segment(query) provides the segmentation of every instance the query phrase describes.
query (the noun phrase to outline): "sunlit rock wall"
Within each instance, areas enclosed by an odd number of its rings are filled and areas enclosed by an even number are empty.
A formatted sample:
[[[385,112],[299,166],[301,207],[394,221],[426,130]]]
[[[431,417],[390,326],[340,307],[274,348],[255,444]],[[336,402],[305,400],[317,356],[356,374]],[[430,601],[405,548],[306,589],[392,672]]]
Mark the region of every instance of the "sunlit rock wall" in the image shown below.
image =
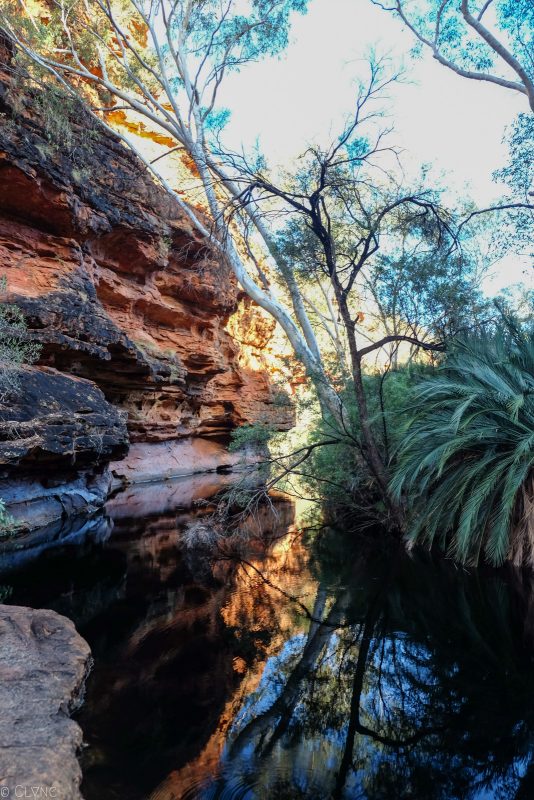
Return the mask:
[[[98,506],[114,478],[107,466],[113,462],[117,480],[128,481],[191,473],[232,464],[227,448],[230,432],[237,426],[262,419],[284,430],[292,425],[292,410],[271,381],[273,326],[239,291],[234,278],[197,233],[179,207],[151,178],[121,142],[92,129],[89,118],[72,121],[62,142],[58,136],[58,122],[47,118],[47,109],[17,94],[5,79],[0,84],[0,275],[8,278],[6,300],[19,306],[26,316],[30,337],[42,346],[38,365],[25,368],[17,395],[4,401],[0,413],[0,496],[14,503],[22,498],[27,475],[32,477],[32,499],[40,482],[47,496],[82,478],[93,503]]]

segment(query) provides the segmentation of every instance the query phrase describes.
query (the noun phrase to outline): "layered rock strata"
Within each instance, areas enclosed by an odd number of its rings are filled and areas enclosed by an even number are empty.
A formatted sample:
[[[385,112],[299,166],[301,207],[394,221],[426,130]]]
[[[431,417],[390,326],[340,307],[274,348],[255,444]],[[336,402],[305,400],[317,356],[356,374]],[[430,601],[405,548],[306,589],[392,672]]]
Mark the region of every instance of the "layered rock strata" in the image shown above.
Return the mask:
[[[7,279],[7,292],[2,301],[16,304],[24,313],[30,338],[41,347],[38,364],[22,369],[18,378],[19,391],[4,399],[0,408],[0,493],[16,515],[39,525],[85,505],[99,505],[112,483],[145,480],[230,466],[232,462],[226,447],[232,428],[262,419],[283,429],[292,425],[291,409],[271,384],[267,352],[274,325],[241,295],[231,274],[197,233],[177,203],[157,185],[119,140],[101,133],[79,109],[67,111],[63,121],[47,118],[46,102],[41,98],[23,99],[5,81],[0,83],[0,275]]]

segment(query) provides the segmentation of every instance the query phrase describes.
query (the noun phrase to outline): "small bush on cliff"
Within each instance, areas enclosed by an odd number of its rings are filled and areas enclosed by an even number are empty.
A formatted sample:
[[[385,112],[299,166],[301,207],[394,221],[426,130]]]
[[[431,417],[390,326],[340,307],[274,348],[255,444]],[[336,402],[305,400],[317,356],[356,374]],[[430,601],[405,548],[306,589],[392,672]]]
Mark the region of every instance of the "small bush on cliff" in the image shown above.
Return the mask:
[[[15,520],[7,511],[5,501],[0,498],[0,540],[7,538],[16,534],[20,526]],[[0,601],[1,603],[1,596]]]
[[[48,144],[55,151],[66,155],[73,165],[73,178],[79,182],[84,183],[90,173],[88,169],[87,150],[90,150],[98,134],[95,126],[80,100],[70,95],[64,90],[49,83],[43,83],[32,99],[32,109],[41,117]]]
[[[34,140],[35,147],[45,160],[58,154],[66,157],[72,164],[72,178],[77,183],[85,183],[90,174],[87,156],[99,135],[97,125],[89,114],[83,101],[52,80],[41,70],[31,79],[27,69],[28,65],[24,58],[18,58],[9,67],[10,79],[5,88],[5,115],[2,121],[2,130],[9,128],[16,134],[23,130],[16,121],[31,112],[32,117],[40,121],[39,127],[45,137],[45,141]]]
[[[5,603],[9,599],[13,592],[13,587],[8,585],[0,585],[0,603]]]
[[[0,403],[5,400],[20,388],[20,367],[25,364],[30,364],[36,361],[39,356],[41,348],[37,343],[31,341],[28,336],[27,327],[23,312],[17,305],[6,303],[0,303]],[[4,276],[0,281],[0,293],[5,293],[8,284]]]

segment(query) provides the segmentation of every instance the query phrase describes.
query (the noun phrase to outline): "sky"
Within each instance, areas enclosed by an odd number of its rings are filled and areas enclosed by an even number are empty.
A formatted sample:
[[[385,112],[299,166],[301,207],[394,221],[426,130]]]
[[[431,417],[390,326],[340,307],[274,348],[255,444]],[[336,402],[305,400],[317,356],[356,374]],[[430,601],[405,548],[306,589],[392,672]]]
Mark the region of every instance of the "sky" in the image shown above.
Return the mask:
[[[505,189],[492,181],[492,172],[507,162],[507,149],[502,140],[506,128],[527,105],[522,95],[498,87],[461,78],[439,64],[427,52],[415,61],[409,54],[414,41],[411,33],[403,29],[399,21],[367,0],[311,0],[307,15],[294,15],[289,46],[281,57],[266,59],[226,78],[218,101],[233,112],[224,137],[232,147],[249,146],[257,139],[270,164],[289,165],[312,141],[327,143],[339,130],[354,104],[357,80],[366,77],[366,56],[373,47],[378,54],[388,54],[398,63],[403,62],[407,72],[403,81],[390,92],[390,115],[387,123],[395,127],[390,142],[401,148],[408,173],[416,174],[423,163],[434,163],[434,173],[453,194],[469,194],[481,207],[499,200]],[[530,285],[532,269],[525,275],[526,264],[511,256],[495,266],[484,287],[490,293],[522,280]]]

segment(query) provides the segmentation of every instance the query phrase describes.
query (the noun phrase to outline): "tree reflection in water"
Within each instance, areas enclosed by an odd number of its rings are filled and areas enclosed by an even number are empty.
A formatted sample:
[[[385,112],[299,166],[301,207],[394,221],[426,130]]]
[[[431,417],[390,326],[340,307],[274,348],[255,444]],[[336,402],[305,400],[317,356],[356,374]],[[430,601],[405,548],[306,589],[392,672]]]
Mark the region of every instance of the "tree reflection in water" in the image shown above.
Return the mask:
[[[303,542],[292,529],[294,509],[287,501],[258,518],[258,535],[242,545],[240,560],[230,550],[211,556],[183,548],[183,534],[188,524],[206,516],[205,508],[176,510],[177,498],[194,497],[192,485],[167,486],[170,496],[157,487],[119,495],[113,504],[114,533],[80,543],[54,547],[32,560],[14,555],[0,577],[11,588],[10,603],[53,608],[71,617],[92,647],[95,663],[79,718],[87,745],[83,752],[83,795],[90,800],[284,800],[343,800],[348,798],[438,800],[534,798],[534,646],[534,578],[525,572],[459,571],[447,563],[384,548],[379,552],[348,536],[327,532]],[[214,487],[202,485],[195,490],[208,497]]]
[[[245,699],[230,728],[218,775],[188,797],[329,798],[529,798],[534,796],[534,662],[528,616],[531,585],[527,576],[516,573],[484,575],[455,570],[449,564],[388,556],[360,559],[343,584],[331,585],[326,574],[321,576],[309,629],[287,640],[279,654],[269,658],[257,689]]]

